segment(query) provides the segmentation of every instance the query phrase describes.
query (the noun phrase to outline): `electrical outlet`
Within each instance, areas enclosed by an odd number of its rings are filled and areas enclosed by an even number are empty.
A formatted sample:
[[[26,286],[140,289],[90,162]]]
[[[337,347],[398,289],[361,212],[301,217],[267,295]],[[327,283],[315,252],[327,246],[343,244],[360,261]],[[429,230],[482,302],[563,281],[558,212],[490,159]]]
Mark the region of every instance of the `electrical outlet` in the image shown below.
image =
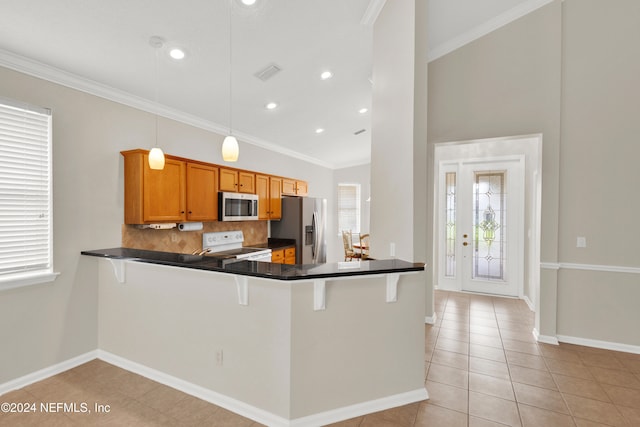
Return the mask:
[[[581,248],[586,248],[587,244],[586,239],[586,237],[585,237],[579,236],[581,237],[577,237],[576,246],[576,247]]]
[[[217,351],[216,352],[216,365],[219,366],[223,366],[223,350],[221,349]]]
[[[171,232],[170,235],[171,242],[175,243],[179,240],[178,239],[177,233],[173,232]]]

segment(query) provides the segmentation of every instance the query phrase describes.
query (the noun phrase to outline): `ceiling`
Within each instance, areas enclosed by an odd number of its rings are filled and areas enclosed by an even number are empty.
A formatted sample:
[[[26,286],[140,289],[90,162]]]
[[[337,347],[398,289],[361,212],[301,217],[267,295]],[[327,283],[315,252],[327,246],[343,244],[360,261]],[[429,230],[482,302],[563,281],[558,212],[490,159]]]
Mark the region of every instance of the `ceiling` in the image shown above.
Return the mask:
[[[239,141],[255,144],[332,168],[368,163],[370,158],[372,74],[372,24],[386,0],[259,0],[254,7],[245,6],[237,0],[30,0],[0,0],[0,64],[225,134],[231,126]],[[429,0],[429,57],[433,59],[539,6],[544,0]],[[273,63],[282,70],[264,82],[254,75]],[[169,58],[167,52],[173,46],[183,47],[188,55],[181,62]],[[163,48],[155,49],[149,42],[153,35],[164,39]],[[333,78],[322,81],[319,76],[323,70],[332,70]],[[278,108],[269,111],[264,106],[271,101],[278,103]],[[359,112],[360,108],[369,108],[365,114]]]

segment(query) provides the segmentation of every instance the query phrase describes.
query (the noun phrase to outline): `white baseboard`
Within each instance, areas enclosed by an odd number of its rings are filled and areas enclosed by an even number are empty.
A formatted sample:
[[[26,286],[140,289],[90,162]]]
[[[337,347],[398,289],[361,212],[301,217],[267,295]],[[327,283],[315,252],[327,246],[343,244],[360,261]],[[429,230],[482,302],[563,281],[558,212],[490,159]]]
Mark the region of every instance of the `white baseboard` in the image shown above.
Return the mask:
[[[288,427],[311,427],[322,426],[342,421],[364,415],[425,400],[429,398],[427,390],[424,387],[416,390],[382,398],[316,414],[292,420]]]
[[[191,383],[102,350],[98,350],[98,357],[106,362],[143,376],[163,384],[204,400],[262,424],[277,427],[315,427],[337,422],[371,413],[428,399],[427,390],[423,388],[370,401],[360,403],[291,420],[286,419],[243,402]]]
[[[266,425],[277,427],[314,427],[337,422],[371,413],[428,399],[427,389],[423,388],[382,398],[356,404],[292,420],[289,420],[261,409],[197,385],[164,373],[102,350],[94,350],[57,364],[37,371],[0,385],[0,396],[11,391],[19,389],[76,367],[97,358],[114,365],[158,382],[209,402],[245,417]]]
[[[109,352],[98,350],[98,357],[102,360],[126,370],[140,375],[160,383],[224,408],[230,411],[263,424],[271,426],[289,426],[289,420],[258,408],[243,402],[181,379],[132,361]]]
[[[83,364],[97,358],[98,351],[96,349],[73,358],[23,376],[2,384],[0,384],[0,395],[25,387],[31,384],[48,378]]]
[[[524,295],[522,299],[524,300],[530,310],[530,311],[535,312],[535,307],[533,303],[529,298],[527,295]]]
[[[559,345],[559,343],[558,339],[554,336],[552,336],[540,335],[538,330],[534,328],[532,332],[534,337],[538,343],[539,342],[546,343],[546,344]]]
[[[435,311],[432,316],[426,316],[425,319],[425,324],[429,324],[433,325],[436,323],[437,319],[437,314]]]
[[[640,346],[597,340],[561,335],[556,336],[560,342],[565,343],[604,349],[629,353],[640,354]]]

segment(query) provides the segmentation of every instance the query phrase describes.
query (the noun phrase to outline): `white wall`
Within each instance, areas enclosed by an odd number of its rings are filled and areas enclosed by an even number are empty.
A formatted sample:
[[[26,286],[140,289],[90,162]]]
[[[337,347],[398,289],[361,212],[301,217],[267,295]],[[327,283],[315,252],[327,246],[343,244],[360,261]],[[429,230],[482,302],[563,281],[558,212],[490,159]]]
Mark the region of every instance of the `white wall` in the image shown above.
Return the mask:
[[[541,282],[539,309],[539,332],[547,338],[569,340],[589,345],[601,345],[640,352],[640,337],[635,326],[640,324],[640,312],[628,302],[640,300],[640,265],[637,248],[640,232],[636,224],[640,205],[636,196],[640,173],[636,163],[640,156],[638,111],[640,58],[637,54],[637,41],[640,37],[640,3],[634,0],[617,0],[614,5],[596,0],[557,0],[429,64],[429,143],[537,133],[543,133],[542,170]],[[587,237],[587,248],[576,248],[577,236]]]
[[[390,254],[390,245],[395,243],[395,257],[413,262],[413,245],[414,215],[413,208],[414,186],[413,161],[414,139],[414,91],[415,7],[414,0],[395,0],[385,4],[374,25],[372,119],[371,165],[371,255],[375,258],[388,258]]]
[[[431,200],[433,196],[428,164],[429,154],[427,141],[428,73],[427,50],[427,2],[411,0],[396,0],[386,2],[374,25],[371,166],[371,254],[373,258],[387,258],[391,256],[410,261],[427,263],[431,254],[432,227]],[[433,313],[433,287],[431,275],[426,275],[426,313],[429,318]]]
[[[97,277],[88,260],[79,254],[82,250],[120,246],[123,217],[123,162],[120,150],[152,147],[155,142],[155,115],[4,68],[0,68],[0,92],[2,96],[49,108],[53,111],[53,200],[54,270],[61,273],[54,283],[4,291],[0,295],[0,340],[3,344],[0,354],[0,384],[79,355],[97,348]],[[240,161],[232,166],[303,179],[309,181],[310,195],[331,198],[334,190],[332,170],[240,142]],[[158,143],[169,154],[221,164],[220,148],[223,136],[167,119],[160,119]]]

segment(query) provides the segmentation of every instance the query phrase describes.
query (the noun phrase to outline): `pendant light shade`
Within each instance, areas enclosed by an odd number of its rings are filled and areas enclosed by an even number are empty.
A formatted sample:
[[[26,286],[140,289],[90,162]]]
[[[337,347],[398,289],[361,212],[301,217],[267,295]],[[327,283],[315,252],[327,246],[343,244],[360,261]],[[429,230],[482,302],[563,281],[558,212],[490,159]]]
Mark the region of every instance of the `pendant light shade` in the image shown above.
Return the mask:
[[[235,137],[231,135],[225,137],[222,146],[222,156],[224,161],[230,162],[234,162],[238,160],[239,154],[239,146],[237,141]]]
[[[164,169],[165,159],[163,151],[159,147],[155,147],[151,149],[149,154],[148,159],[150,169],[160,170]]]

